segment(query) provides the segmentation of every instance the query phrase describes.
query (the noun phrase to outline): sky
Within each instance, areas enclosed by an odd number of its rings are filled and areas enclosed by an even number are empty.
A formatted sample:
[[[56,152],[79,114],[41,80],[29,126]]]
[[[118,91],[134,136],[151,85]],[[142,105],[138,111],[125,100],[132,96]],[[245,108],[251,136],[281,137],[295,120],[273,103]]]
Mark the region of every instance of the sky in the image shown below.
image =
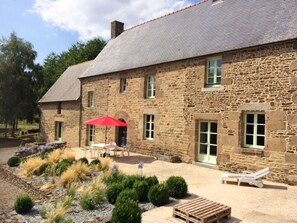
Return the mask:
[[[84,42],[94,38],[101,38],[107,41],[110,37],[110,25],[111,21],[117,20],[125,23],[125,29],[183,8],[200,1],[200,0],[127,0],[0,0],[0,38],[9,38],[10,33],[15,32],[18,37],[33,44],[33,48],[38,54],[37,58],[35,62],[42,64],[45,58],[52,52],[59,54],[60,53],[67,50],[73,44],[79,41]]]

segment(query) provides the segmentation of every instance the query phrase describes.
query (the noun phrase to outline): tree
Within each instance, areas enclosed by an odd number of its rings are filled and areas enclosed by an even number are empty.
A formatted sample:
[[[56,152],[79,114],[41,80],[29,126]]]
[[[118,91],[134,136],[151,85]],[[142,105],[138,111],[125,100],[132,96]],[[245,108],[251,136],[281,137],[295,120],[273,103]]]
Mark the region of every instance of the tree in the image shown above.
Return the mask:
[[[44,93],[49,89],[60,76],[69,66],[90,60],[93,60],[99,54],[106,44],[104,40],[96,38],[96,39],[91,40],[86,43],[76,42],[78,43],[72,45],[68,50],[59,54],[52,53],[47,56],[44,62],[43,70],[44,76]]]
[[[33,45],[29,42],[17,37],[16,33],[12,33],[8,39],[2,38],[0,41],[0,105],[1,103],[0,115],[4,121],[6,128],[6,134],[7,132],[7,125],[12,124],[12,136],[17,126],[17,120],[23,118],[28,120],[32,119],[36,105],[34,90],[34,83],[37,79],[32,77],[37,76],[36,71],[40,72],[37,65],[33,64],[38,52],[33,50]]]

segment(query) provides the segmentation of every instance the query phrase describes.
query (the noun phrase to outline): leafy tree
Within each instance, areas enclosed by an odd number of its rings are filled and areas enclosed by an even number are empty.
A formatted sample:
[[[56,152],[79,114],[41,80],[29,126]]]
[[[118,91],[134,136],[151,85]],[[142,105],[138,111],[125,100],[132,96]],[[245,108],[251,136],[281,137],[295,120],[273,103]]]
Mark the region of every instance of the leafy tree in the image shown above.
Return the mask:
[[[66,51],[59,54],[52,53],[47,56],[44,62],[43,70],[44,74],[44,93],[49,89],[60,76],[69,66],[90,60],[93,60],[99,54],[106,44],[104,40],[96,38],[85,43],[78,42],[74,44]]]
[[[30,121],[33,119],[34,110],[36,110],[34,87],[36,80],[34,73],[37,78],[37,73],[40,72],[40,66],[33,64],[37,54],[33,49],[33,45],[29,42],[25,41],[17,36],[15,33],[12,33],[8,39],[4,38],[0,39],[0,106],[1,104],[0,115],[4,121],[6,127],[7,129],[7,124],[12,124],[12,136],[17,126],[17,120],[22,119],[26,119]]]

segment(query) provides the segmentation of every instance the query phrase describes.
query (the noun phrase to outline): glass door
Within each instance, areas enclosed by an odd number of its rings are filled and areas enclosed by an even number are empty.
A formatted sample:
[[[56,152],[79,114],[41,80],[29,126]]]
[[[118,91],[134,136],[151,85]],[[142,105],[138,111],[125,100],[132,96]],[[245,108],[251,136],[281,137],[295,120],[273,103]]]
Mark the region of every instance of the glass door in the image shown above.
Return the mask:
[[[63,137],[63,122],[55,122],[55,140],[62,141]]]
[[[212,164],[216,164],[217,148],[217,122],[211,121],[201,121],[199,124],[198,148],[198,161]]]

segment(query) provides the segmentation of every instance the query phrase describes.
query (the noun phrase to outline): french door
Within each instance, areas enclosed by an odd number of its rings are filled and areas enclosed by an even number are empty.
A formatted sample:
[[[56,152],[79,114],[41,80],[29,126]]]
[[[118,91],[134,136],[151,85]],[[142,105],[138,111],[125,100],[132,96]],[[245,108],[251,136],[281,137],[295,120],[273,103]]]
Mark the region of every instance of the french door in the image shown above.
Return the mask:
[[[62,141],[63,137],[63,122],[55,122],[55,140]]]
[[[213,121],[202,121],[200,123],[199,121],[199,126],[198,147],[198,161],[201,162],[213,164],[216,164],[217,150],[217,122]]]

